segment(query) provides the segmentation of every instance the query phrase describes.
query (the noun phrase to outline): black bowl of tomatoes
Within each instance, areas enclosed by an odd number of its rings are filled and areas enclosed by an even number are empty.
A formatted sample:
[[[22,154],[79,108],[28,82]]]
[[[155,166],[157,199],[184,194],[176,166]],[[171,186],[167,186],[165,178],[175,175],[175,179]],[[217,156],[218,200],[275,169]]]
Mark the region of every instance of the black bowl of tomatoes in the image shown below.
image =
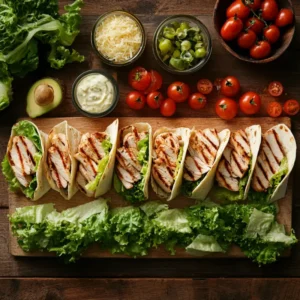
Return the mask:
[[[265,63],[273,61],[283,54],[290,44],[293,38],[295,30],[295,23],[294,10],[290,0],[217,0],[214,10],[214,22],[215,28],[219,35],[222,44],[226,50],[236,57],[244,61],[255,63]]]

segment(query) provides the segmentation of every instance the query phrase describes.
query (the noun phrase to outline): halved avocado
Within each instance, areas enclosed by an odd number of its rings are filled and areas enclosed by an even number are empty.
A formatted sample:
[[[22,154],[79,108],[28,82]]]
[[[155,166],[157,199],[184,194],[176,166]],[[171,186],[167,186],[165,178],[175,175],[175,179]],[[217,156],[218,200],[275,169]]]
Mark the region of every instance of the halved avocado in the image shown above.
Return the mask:
[[[63,96],[63,90],[59,82],[54,79],[50,78],[44,78],[34,83],[30,89],[27,95],[27,106],[26,110],[30,118],[35,118],[44,114],[50,111],[55,108],[61,103]]]

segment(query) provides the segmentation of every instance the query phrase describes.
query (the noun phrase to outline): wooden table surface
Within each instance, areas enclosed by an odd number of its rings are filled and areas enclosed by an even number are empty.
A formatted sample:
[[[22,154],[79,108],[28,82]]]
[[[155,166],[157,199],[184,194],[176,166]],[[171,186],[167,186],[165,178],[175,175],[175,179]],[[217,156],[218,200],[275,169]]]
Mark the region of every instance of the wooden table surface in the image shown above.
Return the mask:
[[[259,267],[246,259],[188,259],[169,260],[131,259],[83,259],[73,265],[65,265],[57,258],[16,258],[10,255],[8,245],[8,199],[7,186],[1,174],[0,181],[0,278],[0,299],[159,299],[253,299],[299,299],[300,281],[295,277],[300,277],[300,245],[294,247],[290,258],[283,258],[273,265]],[[67,65],[63,70],[57,71],[43,67],[25,79],[14,81],[14,99],[9,108],[0,113],[0,157],[2,161],[12,124],[19,118],[25,116],[25,98],[30,85],[40,77],[51,76],[64,80],[66,95],[61,106],[45,116],[53,117],[79,116],[71,103],[71,87],[74,80],[80,73],[88,69],[102,67],[90,44],[90,31],[97,17],[102,13],[115,8],[122,8],[136,14],[145,25],[148,36],[148,44],[144,54],[137,64],[150,68],[158,68],[152,54],[152,43],[153,29],[166,16],[183,13],[197,15],[207,26],[212,36],[213,46],[212,57],[206,66],[195,75],[190,77],[175,77],[160,70],[164,77],[164,90],[175,78],[184,80],[193,86],[198,78],[206,78],[213,79],[231,74],[238,77],[244,90],[255,90],[263,95],[263,107],[259,116],[266,116],[265,109],[267,103],[272,100],[265,92],[266,84],[273,80],[279,80],[284,84],[287,94],[282,98],[300,98],[300,47],[299,24],[296,29],[296,35],[291,46],[285,54],[276,61],[266,65],[249,64],[238,60],[225,51],[218,40],[212,24],[213,0],[192,0],[188,1],[170,0],[131,0],[111,1],[85,0],[85,6],[82,11],[83,17],[81,32],[73,46],[86,56],[86,63]],[[128,69],[117,69],[121,93],[120,102],[111,116],[152,117],[159,116],[158,112],[147,109],[141,112],[136,112],[127,108],[124,99],[129,88],[127,84]],[[298,187],[300,174],[300,159],[297,159],[294,171],[293,212],[293,227],[300,238],[300,191]],[[214,106],[217,94],[210,96],[208,106],[205,110],[198,112],[191,111],[187,105],[181,105],[176,117],[215,117]],[[292,129],[300,146],[300,115],[292,120]],[[300,0],[294,0],[294,5],[298,23],[300,19]],[[61,0],[61,7],[71,1]],[[293,279],[282,279],[293,276]]]

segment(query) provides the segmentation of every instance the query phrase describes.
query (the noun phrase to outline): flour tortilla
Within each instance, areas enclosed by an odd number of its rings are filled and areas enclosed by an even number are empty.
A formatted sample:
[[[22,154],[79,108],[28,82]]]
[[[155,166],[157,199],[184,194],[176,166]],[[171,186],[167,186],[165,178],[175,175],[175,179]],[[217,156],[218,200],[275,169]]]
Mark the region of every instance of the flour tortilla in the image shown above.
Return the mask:
[[[100,180],[94,196],[97,197],[101,196],[108,192],[111,188],[114,170],[115,159],[117,147],[118,131],[119,121],[117,118],[113,123],[108,126],[105,131],[108,135],[110,137],[110,141],[112,145],[112,149],[110,150],[108,162],[102,176]]]
[[[272,202],[276,201],[284,197],[285,197],[287,189],[288,179],[291,172],[294,166],[296,158],[297,147],[295,139],[290,129],[284,124],[278,124],[267,131],[269,131],[274,130],[279,138],[279,141],[287,158],[288,166],[288,172],[274,191],[269,201]]]
[[[224,129],[224,130],[218,133],[220,144],[215,160],[210,171],[206,174],[204,178],[195,189],[194,189],[190,198],[196,199],[199,200],[204,200],[207,196],[214,184],[215,176],[216,171],[220,160],[222,157],[223,152],[225,149],[229,141],[230,137],[230,130],[228,129]],[[192,132],[195,131],[193,128]]]
[[[169,201],[173,200],[177,195],[179,195],[182,182],[182,179],[184,167],[184,163],[189,143],[190,133],[191,135],[191,130],[187,128],[182,128],[184,127],[173,129],[175,128],[170,128],[164,127],[159,129],[155,132],[153,137],[153,141],[155,141],[155,138],[160,134],[170,132],[175,134],[179,136],[181,136],[183,144],[183,154],[182,159],[178,173],[174,183],[172,189],[171,193],[169,194],[163,191],[156,183],[153,177],[152,175],[151,177],[151,184],[152,188],[157,195],[161,198],[165,199]]]
[[[50,187],[46,177],[44,174],[45,174],[45,165],[44,163],[46,158],[45,151],[45,144],[48,137],[49,136],[40,130],[38,128],[34,123],[27,120],[26,121],[34,126],[38,133],[41,141],[42,153],[42,157],[40,161],[39,165],[36,171],[37,185],[33,198],[31,200],[35,201],[39,199],[45,194],[49,191]],[[10,150],[11,150],[13,141],[13,137],[17,135],[14,131],[14,127],[13,126],[7,148],[7,156]]]
[[[75,178],[77,170],[78,163],[74,156],[76,154],[81,137],[81,132],[76,129],[68,124],[67,121],[63,121],[52,128],[49,135],[46,145],[46,151],[45,160],[46,172],[47,178],[51,188],[59,192],[66,200],[70,200],[76,193],[78,189],[75,183]],[[60,133],[65,134],[69,147],[71,163],[71,170],[70,183],[68,187],[67,191],[58,188],[50,173],[47,161],[47,156],[48,150],[51,146],[51,141],[54,135]]]
[[[148,168],[147,172],[145,176],[145,182],[143,190],[145,198],[146,199],[150,198],[149,197],[149,182],[151,174],[152,156],[152,147],[153,149],[152,142],[152,128],[150,124],[141,122],[142,123],[135,123],[130,126],[126,126],[126,127],[120,129],[119,132],[117,148],[119,148],[121,144],[123,138],[127,133],[132,132],[131,130],[131,126],[133,126],[137,129],[138,133],[144,132],[148,132],[149,138],[149,145],[148,147],[149,151],[148,164]]]

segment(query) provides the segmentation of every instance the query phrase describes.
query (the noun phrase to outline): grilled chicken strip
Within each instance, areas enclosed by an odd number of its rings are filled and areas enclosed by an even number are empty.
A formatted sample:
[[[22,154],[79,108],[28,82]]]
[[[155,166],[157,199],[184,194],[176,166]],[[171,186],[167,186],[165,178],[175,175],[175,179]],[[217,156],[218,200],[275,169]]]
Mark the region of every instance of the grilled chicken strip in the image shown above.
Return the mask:
[[[147,132],[140,132],[133,126],[127,126],[122,129],[121,134],[121,147],[117,149],[116,158],[117,159],[116,172],[119,178],[126,189],[130,189],[133,188],[135,183],[142,179],[141,173],[142,166],[138,160],[138,142],[146,137]],[[130,129],[132,130],[124,136],[124,131]]]
[[[167,193],[171,193],[172,189],[175,179],[176,164],[178,157],[180,149],[180,140],[182,139],[175,134],[170,132],[166,132],[168,133],[163,133],[157,136],[154,142],[154,155],[153,166],[151,171],[153,177],[155,181],[162,190]]]
[[[54,134],[51,142],[51,146],[48,150],[48,156],[47,160],[49,167],[51,176],[59,189],[66,189],[70,183],[71,161],[67,139],[65,134],[60,133],[58,134]]]
[[[249,168],[251,156],[251,151],[249,139],[245,131],[243,130],[239,130],[231,134],[229,143],[224,151],[221,161],[218,166],[216,174],[216,179],[219,185],[219,186],[223,187],[232,191],[239,191],[239,180],[244,177],[247,172]]]
[[[23,136],[14,136],[12,143],[12,147],[9,153],[8,157],[14,173],[20,184],[24,186],[24,187],[28,187],[32,179],[31,175],[35,174],[35,165],[34,156],[37,152],[36,148],[32,141],[27,138]]]
[[[101,143],[109,137],[105,132],[97,132],[95,133],[87,133],[82,136],[80,143],[78,147],[78,153],[76,153],[74,157],[80,162],[78,169],[76,180],[77,186],[82,190],[88,195],[92,196],[93,192],[90,192],[85,189],[86,184],[93,181],[97,175],[97,170],[99,161],[105,156],[105,151]]]
[[[257,159],[257,163],[255,167],[252,180],[251,185],[254,190],[258,192],[266,192],[270,185],[270,181],[273,176],[277,173],[280,167],[281,160],[287,155],[284,151],[284,147],[280,144],[279,139],[275,130],[271,130],[264,135],[260,151]]]
[[[185,180],[192,181],[197,181],[205,174],[210,170],[215,160],[220,144],[219,138],[216,129],[208,129],[193,131],[191,135],[188,149],[188,153],[185,162],[185,167],[183,176]]]

